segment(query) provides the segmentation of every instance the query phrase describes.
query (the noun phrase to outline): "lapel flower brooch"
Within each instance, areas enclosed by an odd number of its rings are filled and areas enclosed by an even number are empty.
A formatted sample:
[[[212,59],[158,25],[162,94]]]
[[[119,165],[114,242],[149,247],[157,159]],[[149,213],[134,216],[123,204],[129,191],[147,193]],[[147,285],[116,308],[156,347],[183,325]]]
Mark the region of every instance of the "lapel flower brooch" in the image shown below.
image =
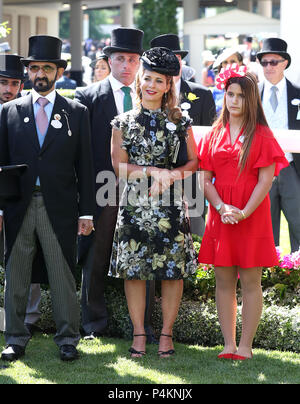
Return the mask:
[[[183,112],[183,116],[189,117],[188,116],[188,110],[191,109],[191,103],[196,100],[199,99],[194,93],[190,92],[187,94],[185,94],[186,101],[181,104],[181,108]],[[187,102],[188,101],[190,102]]]

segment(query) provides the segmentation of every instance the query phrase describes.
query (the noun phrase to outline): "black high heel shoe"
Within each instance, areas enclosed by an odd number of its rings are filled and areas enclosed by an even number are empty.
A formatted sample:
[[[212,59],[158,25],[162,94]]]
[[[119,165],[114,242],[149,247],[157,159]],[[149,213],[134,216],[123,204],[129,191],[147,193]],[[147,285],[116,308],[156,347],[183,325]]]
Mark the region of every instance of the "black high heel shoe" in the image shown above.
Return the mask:
[[[135,356],[138,358],[143,356],[147,354],[146,353],[145,351],[137,351],[135,348],[131,347],[130,347],[128,351],[130,352],[132,359],[136,357],[131,355],[135,355],[142,355],[140,356]],[[132,336],[136,337],[143,336],[147,337],[147,335],[145,334],[135,334]]]
[[[158,351],[158,353],[159,357],[163,357],[165,355],[171,356],[171,355],[175,354],[175,350],[173,349],[171,349],[167,351]],[[174,338],[172,337],[174,336],[166,334],[162,333],[161,332],[161,336],[165,336],[170,338]]]

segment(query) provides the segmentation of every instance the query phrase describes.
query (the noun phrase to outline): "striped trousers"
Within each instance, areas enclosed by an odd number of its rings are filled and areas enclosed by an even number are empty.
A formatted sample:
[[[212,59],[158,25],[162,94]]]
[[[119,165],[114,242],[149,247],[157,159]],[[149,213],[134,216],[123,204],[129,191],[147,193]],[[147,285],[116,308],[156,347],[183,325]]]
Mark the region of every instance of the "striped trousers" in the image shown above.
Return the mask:
[[[15,344],[25,347],[29,340],[30,336],[24,322],[31,282],[32,264],[36,251],[36,238],[38,238],[42,248],[47,270],[52,300],[53,313],[57,331],[54,340],[59,347],[66,344],[77,346],[80,336],[79,332],[80,310],[76,294],[76,286],[74,278],[64,256],[47,214],[42,194],[36,191],[33,196],[16,239],[6,266],[5,301],[5,310],[6,322],[5,339],[7,344]]]

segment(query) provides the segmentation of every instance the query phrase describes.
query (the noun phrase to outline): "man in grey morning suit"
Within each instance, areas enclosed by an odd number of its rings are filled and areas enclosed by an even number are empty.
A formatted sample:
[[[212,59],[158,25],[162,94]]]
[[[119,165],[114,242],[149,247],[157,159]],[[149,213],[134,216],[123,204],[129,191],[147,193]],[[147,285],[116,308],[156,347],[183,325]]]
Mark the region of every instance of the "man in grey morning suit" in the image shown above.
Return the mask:
[[[55,91],[55,82],[63,73],[67,63],[60,57],[62,43],[58,38],[47,36],[34,36],[29,39],[29,57],[21,60],[28,69],[29,78],[34,86],[31,94],[5,104],[1,112],[0,125],[0,166],[8,165],[27,164],[28,168],[20,179],[21,195],[20,200],[7,202],[4,207],[5,234],[7,242],[5,304],[6,325],[5,338],[8,345],[2,353],[2,359],[9,361],[15,360],[24,355],[30,335],[24,324],[24,319],[31,280],[33,259],[37,249],[37,240],[40,243],[46,264],[52,298],[54,318],[58,329],[54,339],[59,348],[61,360],[73,360],[78,358],[77,345],[80,337],[79,330],[79,307],[76,294],[76,284],[72,273],[76,264],[76,249],[77,233],[89,235],[93,227],[94,202],[92,196],[94,192],[88,111],[84,106],[60,96]]]
[[[284,40],[277,38],[269,38],[264,40],[262,50],[256,55],[263,67],[264,77],[264,81],[259,86],[263,107],[268,123],[271,128],[300,130],[300,88],[295,86],[288,80],[284,77],[284,72],[289,66],[291,62],[291,58],[287,51],[287,44]],[[280,222],[281,212],[283,212],[288,222],[291,247],[292,252],[297,251],[300,246],[300,153],[287,153],[286,157],[290,163],[288,167],[284,168],[274,180],[270,191],[271,209],[274,240],[277,247],[279,245],[280,233]]]

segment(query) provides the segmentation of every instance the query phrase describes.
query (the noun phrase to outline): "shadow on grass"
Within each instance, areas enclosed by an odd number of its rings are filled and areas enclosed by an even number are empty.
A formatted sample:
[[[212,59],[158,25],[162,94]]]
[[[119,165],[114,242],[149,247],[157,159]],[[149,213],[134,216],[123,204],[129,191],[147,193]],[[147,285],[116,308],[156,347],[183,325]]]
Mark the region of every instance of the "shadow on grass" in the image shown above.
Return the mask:
[[[80,360],[69,363],[62,362],[59,358],[58,350],[52,339],[53,335],[43,335],[39,334],[27,345],[26,356],[21,360],[9,365],[7,369],[0,369],[0,384],[27,383],[84,384],[107,384],[111,385],[134,384],[223,384],[266,383],[270,384],[287,383],[291,384],[299,383],[300,358],[299,354],[254,350],[254,359],[241,362],[216,359],[221,347],[206,348],[175,343],[176,356],[165,359],[159,359],[157,355],[157,345],[147,345],[147,355],[141,359],[131,359],[128,352],[130,341],[111,338],[103,338],[92,341],[81,341],[78,347],[80,354]],[[4,338],[0,336],[0,350],[4,345]],[[0,365],[5,366],[6,362],[0,361]]]

